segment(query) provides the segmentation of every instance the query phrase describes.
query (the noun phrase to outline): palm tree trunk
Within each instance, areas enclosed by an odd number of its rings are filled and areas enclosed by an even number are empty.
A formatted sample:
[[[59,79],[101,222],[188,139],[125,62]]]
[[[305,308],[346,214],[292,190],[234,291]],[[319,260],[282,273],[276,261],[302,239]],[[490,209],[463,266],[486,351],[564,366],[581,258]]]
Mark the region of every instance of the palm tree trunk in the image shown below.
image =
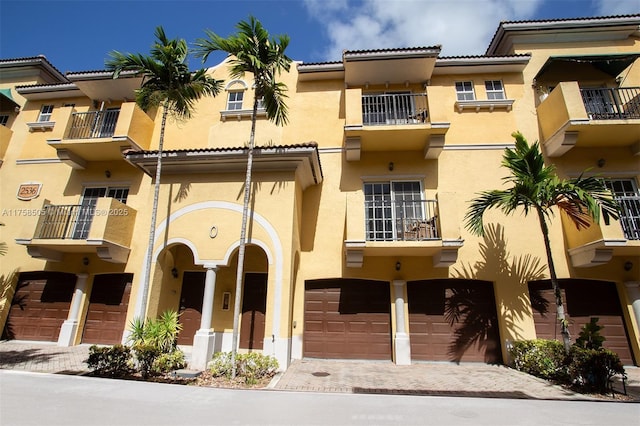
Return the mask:
[[[141,309],[139,313],[142,318],[146,318],[146,314],[147,302],[149,294],[151,268],[153,252],[153,248],[155,243],[155,231],[159,199],[159,195],[163,147],[165,128],[168,111],[166,102],[162,105],[163,109],[161,128],[159,142],[154,190],[154,194],[148,244],[145,263],[145,272],[141,297],[142,297]]]
[[[570,333],[567,326],[567,322],[563,304],[562,295],[556,273],[551,251],[551,247],[549,237],[549,231],[542,210],[537,209],[538,217],[543,235],[549,270],[556,303],[557,314],[557,318],[561,326],[561,331],[565,353],[569,353],[571,345]]]
[[[244,263],[246,243],[246,237],[251,186],[252,180],[252,168],[256,121],[258,101],[258,97],[256,93],[253,105],[251,129],[249,142],[246,175],[245,180],[243,210],[241,229],[239,250],[238,254],[234,308],[234,316],[231,359],[232,370],[231,377],[233,380],[236,376],[236,362],[235,362],[238,344],[240,310],[240,306],[242,298],[242,288],[244,269]]]

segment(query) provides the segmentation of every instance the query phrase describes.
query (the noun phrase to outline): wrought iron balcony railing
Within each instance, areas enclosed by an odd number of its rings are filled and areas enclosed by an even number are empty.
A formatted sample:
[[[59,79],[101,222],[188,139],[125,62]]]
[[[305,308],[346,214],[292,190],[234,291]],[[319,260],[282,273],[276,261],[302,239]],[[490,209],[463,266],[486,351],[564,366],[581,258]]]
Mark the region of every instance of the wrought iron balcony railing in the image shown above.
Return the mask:
[[[401,201],[381,200],[365,201],[366,219],[366,241],[414,241],[437,240],[441,238],[438,230],[437,205],[437,200],[407,200]]]
[[[73,113],[71,127],[67,136],[68,139],[78,139],[107,138],[113,136],[119,116],[120,110],[115,110],[96,111],[77,113]]]
[[[640,196],[617,196],[616,199],[620,207],[620,217],[619,219],[626,239],[631,240],[640,240]]]
[[[36,232],[34,238],[41,239],[66,239],[83,240],[87,238],[95,212],[95,206],[71,205],[46,205],[43,209],[43,217],[40,223],[40,227]]]
[[[640,87],[630,87],[628,88],[609,88],[587,89],[580,89],[581,95],[588,114],[591,119],[603,120],[612,119],[640,119]]]
[[[426,123],[427,119],[427,101],[426,94],[381,94],[377,95],[362,95],[362,103],[363,125],[397,125]]]

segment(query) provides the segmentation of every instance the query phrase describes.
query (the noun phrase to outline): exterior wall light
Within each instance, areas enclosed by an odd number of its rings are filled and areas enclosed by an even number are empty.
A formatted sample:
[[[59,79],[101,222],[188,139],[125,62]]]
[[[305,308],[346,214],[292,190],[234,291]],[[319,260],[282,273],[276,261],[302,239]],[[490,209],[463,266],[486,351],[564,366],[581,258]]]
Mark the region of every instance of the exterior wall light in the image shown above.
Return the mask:
[[[395,170],[394,169],[394,164],[393,162],[389,162],[388,166],[388,170],[391,171]]]
[[[399,261],[397,261],[395,265],[395,269],[396,271],[400,271],[401,267],[401,262]]]
[[[176,267],[174,267],[171,269],[171,273],[172,277],[177,279],[178,277],[178,271]]]

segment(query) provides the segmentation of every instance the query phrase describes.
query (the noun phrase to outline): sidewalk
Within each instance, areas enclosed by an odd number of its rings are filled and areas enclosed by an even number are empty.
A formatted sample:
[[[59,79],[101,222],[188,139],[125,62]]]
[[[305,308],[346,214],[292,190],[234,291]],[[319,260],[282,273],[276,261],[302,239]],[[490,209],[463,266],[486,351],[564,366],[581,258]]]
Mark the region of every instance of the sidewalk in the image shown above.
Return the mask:
[[[306,359],[294,361],[285,372],[277,375],[268,388],[277,390],[346,393],[362,393],[455,396],[468,396],[490,398],[575,400],[586,400],[601,399],[575,393],[538,378],[502,366],[479,363],[418,363],[408,366],[400,366],[387,362]],[[14,341],[0,341],[0,369],[22,370],[36,372],[79,375],[89,372],[86,363],[90,345],[82,345],[70,347],[60,347],[53,343]],[[633,401],[640,402],[640,367],[627,367],[627,392]],[[615,385],[616,390],[622,391],[622,386],[619,382]]]

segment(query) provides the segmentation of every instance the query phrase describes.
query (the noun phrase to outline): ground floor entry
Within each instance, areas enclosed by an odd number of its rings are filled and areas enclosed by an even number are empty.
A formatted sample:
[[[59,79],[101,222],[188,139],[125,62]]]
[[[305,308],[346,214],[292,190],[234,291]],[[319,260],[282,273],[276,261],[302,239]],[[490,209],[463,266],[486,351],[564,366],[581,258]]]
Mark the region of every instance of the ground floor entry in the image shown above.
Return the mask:
[[[6,323],[2,335],[4,339],[28,340],[57,342],[62,324],[67,319],[76,283],[76,275],[67,273],[42,271],[20,273]]]
[[[599,333],[606,339],[603,346],[617,353],[624,365],[634,365],[633,357],[619,297],[615,283],[603,281],[566,279],[560,281],[561,291],[572,342],[576,340],[583,326],[591,321],[591,318],[598,318],[598,324],[604,327]],[[553,339],[562,340],[559,323],[557,319],[557,312],[554,294],[549,280],[529,282],[529,290],[537,337],[543,339]]]
[[[390,286],[389,282],[349,279],[308,280],[305,285],[303,356],[312,358],[361,359],[390,360],[392,356],[391,313]]]

